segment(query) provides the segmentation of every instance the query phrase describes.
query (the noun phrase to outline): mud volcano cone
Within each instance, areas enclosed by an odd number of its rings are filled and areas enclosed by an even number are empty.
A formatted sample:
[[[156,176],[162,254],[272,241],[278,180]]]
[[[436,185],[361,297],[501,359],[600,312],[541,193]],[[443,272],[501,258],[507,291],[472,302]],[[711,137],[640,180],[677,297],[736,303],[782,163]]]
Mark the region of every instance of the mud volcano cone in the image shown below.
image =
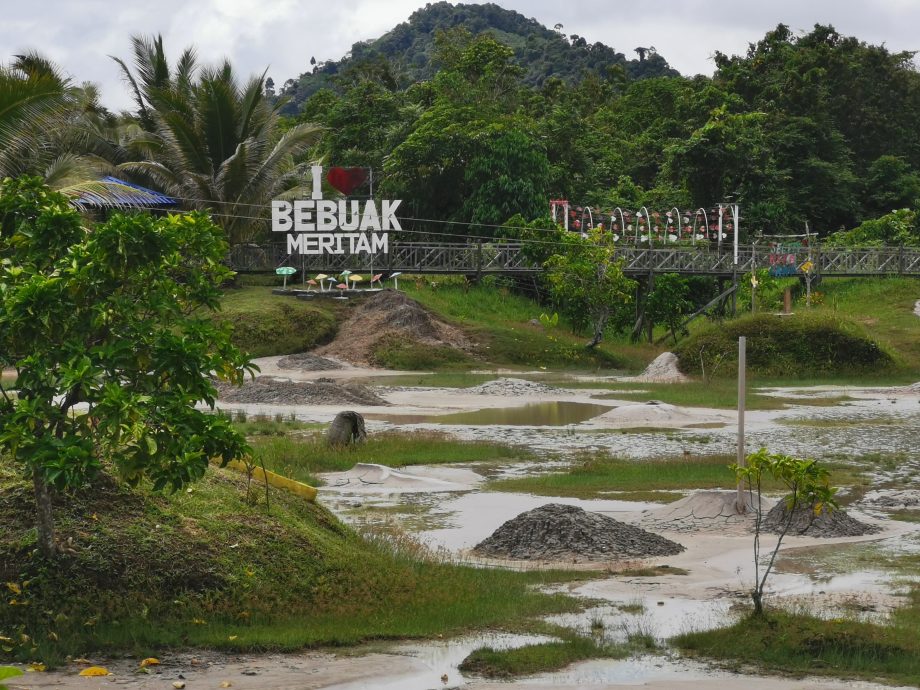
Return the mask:
[[[816,517],[810,506],[798,506],[792,516],[788,534],[824,538],[859,536],[880,532],[880,528],[875,525],[864,523],[850,516],[844,510],[823,511]],[[785,501],[781,500],[764,516],[763,530],[780,534],[790,518],[790,512]]]
[[[685,548],[679,544],[637,527],[620,522],[608,516],[586,511],[578,507],[559,504],[548,504],[521,514],[505,523],[472,550],[477,555],[493,558],[528,560],[593,560],[597,561],[664,556],[680,553]]]

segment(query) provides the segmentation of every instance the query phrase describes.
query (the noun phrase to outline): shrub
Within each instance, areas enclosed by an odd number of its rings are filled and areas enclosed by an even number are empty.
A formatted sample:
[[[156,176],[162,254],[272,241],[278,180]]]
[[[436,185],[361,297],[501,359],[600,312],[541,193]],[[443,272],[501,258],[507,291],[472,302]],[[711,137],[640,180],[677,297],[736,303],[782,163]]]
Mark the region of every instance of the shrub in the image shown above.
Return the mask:
[[[721,324],[713,324],[693,334],[675,348],[681,370],[689,374],[701,374],[700,357],[702,352],[708,371],[716,357],[724,355],[726,364],[737,361],[737,344],[739,336],[747,336],[747,366],[751,373],[764,376],[804,376],[822,374],[849,373],[894,366],[893,357],[856,324],[844,318],[810,314],[779,317],[772,314],[754,314]],[[730,372],[734,369],[730,365],[721,367],[723,372]]]

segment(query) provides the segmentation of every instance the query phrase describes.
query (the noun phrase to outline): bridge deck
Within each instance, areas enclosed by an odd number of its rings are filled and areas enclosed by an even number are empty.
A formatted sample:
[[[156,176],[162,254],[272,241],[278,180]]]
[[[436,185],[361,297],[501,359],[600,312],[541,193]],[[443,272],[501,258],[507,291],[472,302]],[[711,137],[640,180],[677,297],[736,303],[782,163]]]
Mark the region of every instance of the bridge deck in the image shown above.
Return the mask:
[[[765,248],[747,245],[740,248],[736,265],[731,247],[719,249],[699,248],[648,248],[624,246],[617,249],[617,255],[624,260],[624,272],[630,275],[644,275],[650,273],[672,273],[729,277],[768,267],[774,275],[802,275],[801,265],[810,259],[814,264],[814,272],[823,276],[920,276],[920,250],[901,248],[842,249],[800,248],[773,255]],[[236,245],[231,250],[229,261],[231,267],[238,272],[269,272],[280,266],[291,266],[309,273],[318,272],[336,274],[344,270],[374,272],[394,272],[429,274],[524,274],[541,272],[542,268],[526,260],[519,243],[500,243],[464,244],[392,243],[389,253],[354,255],[289,255],[283,242],[261,245]]]

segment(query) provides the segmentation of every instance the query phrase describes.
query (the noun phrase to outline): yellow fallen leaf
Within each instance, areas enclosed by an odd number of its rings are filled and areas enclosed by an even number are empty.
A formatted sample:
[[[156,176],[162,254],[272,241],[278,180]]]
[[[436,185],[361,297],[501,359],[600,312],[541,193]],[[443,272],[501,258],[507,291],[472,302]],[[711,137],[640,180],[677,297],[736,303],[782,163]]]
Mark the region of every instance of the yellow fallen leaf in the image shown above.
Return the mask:
[[[50,631],[47,636],[50,640],[54,641],[58,641],[58,636],[54,631]]]
[[[174,681],[172,684],[173,688],[176,688],[177,690],[181,690],[186,687],[185,683],[181,681]]]
[[[72,661],[76,664],[87,665],[91,665],[92,662],[87,659],[83,658],[77,658]]]
[[[222,681],[219,687],[222,688],[228,688],[232,687],[232,682],[228,681]]]
[[[106,668],[98,666],[91,666],[79,672],[79,676],[88,677],[96,677],[112,675]]]
[[[27,671],[34,672],[43,672],[47,669],[44,663],[38,662],[31,662],[27,668]]]
[[[230,641],[236,640],[238,636],[236,635],[230,635],[228,638],[229,642]]]
[[[161,663],[157,658],[150,657],[143,659],[140,663],[140,667],[143,668],[148,666],[157,665]]]
[[[14,582],[6,582],[6,586],[9,590],[11,592],[16,595],[20,595],[22,590],[18,584]]]
[[[191,622],[196,625],[205,625],[206,623],[207,622],[203,620],[198,618],[193,618]]]

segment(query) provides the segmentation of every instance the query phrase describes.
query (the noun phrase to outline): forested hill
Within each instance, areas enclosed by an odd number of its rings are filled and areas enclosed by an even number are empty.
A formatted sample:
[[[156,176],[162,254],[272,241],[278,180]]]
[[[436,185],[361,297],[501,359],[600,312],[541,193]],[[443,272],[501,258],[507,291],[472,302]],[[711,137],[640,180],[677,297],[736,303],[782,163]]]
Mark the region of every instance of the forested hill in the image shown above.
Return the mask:
[[[524,70],[524,83],[539,87],[548,77],[556,77],[571,84],[587,74],[610,76],[612,70],[620,71],[624,78],[633,79],[679,75],[652,46],[620,46],[637,58],[629,59],[622,53],[600,42],[590,44],[582,36],[565,34],[562,24],[550,30],[537,21],[490,3],[479,5],[452,4],[444,1],[429,4],[413,13],[410,18],[376,40],[355,43],[347,56],[337,61],[320,62],[296,79],[288,79],[279,91],[291,99],[286,111],[293,114],[308,97],[329,83],[332,77],[358,65],[376,64],[401,86],[431,78],[438,68],[433,59],[435,36],[438,31],[463,27],[474,35],[489,32],[498,40],[514,49],[516,62]]]

